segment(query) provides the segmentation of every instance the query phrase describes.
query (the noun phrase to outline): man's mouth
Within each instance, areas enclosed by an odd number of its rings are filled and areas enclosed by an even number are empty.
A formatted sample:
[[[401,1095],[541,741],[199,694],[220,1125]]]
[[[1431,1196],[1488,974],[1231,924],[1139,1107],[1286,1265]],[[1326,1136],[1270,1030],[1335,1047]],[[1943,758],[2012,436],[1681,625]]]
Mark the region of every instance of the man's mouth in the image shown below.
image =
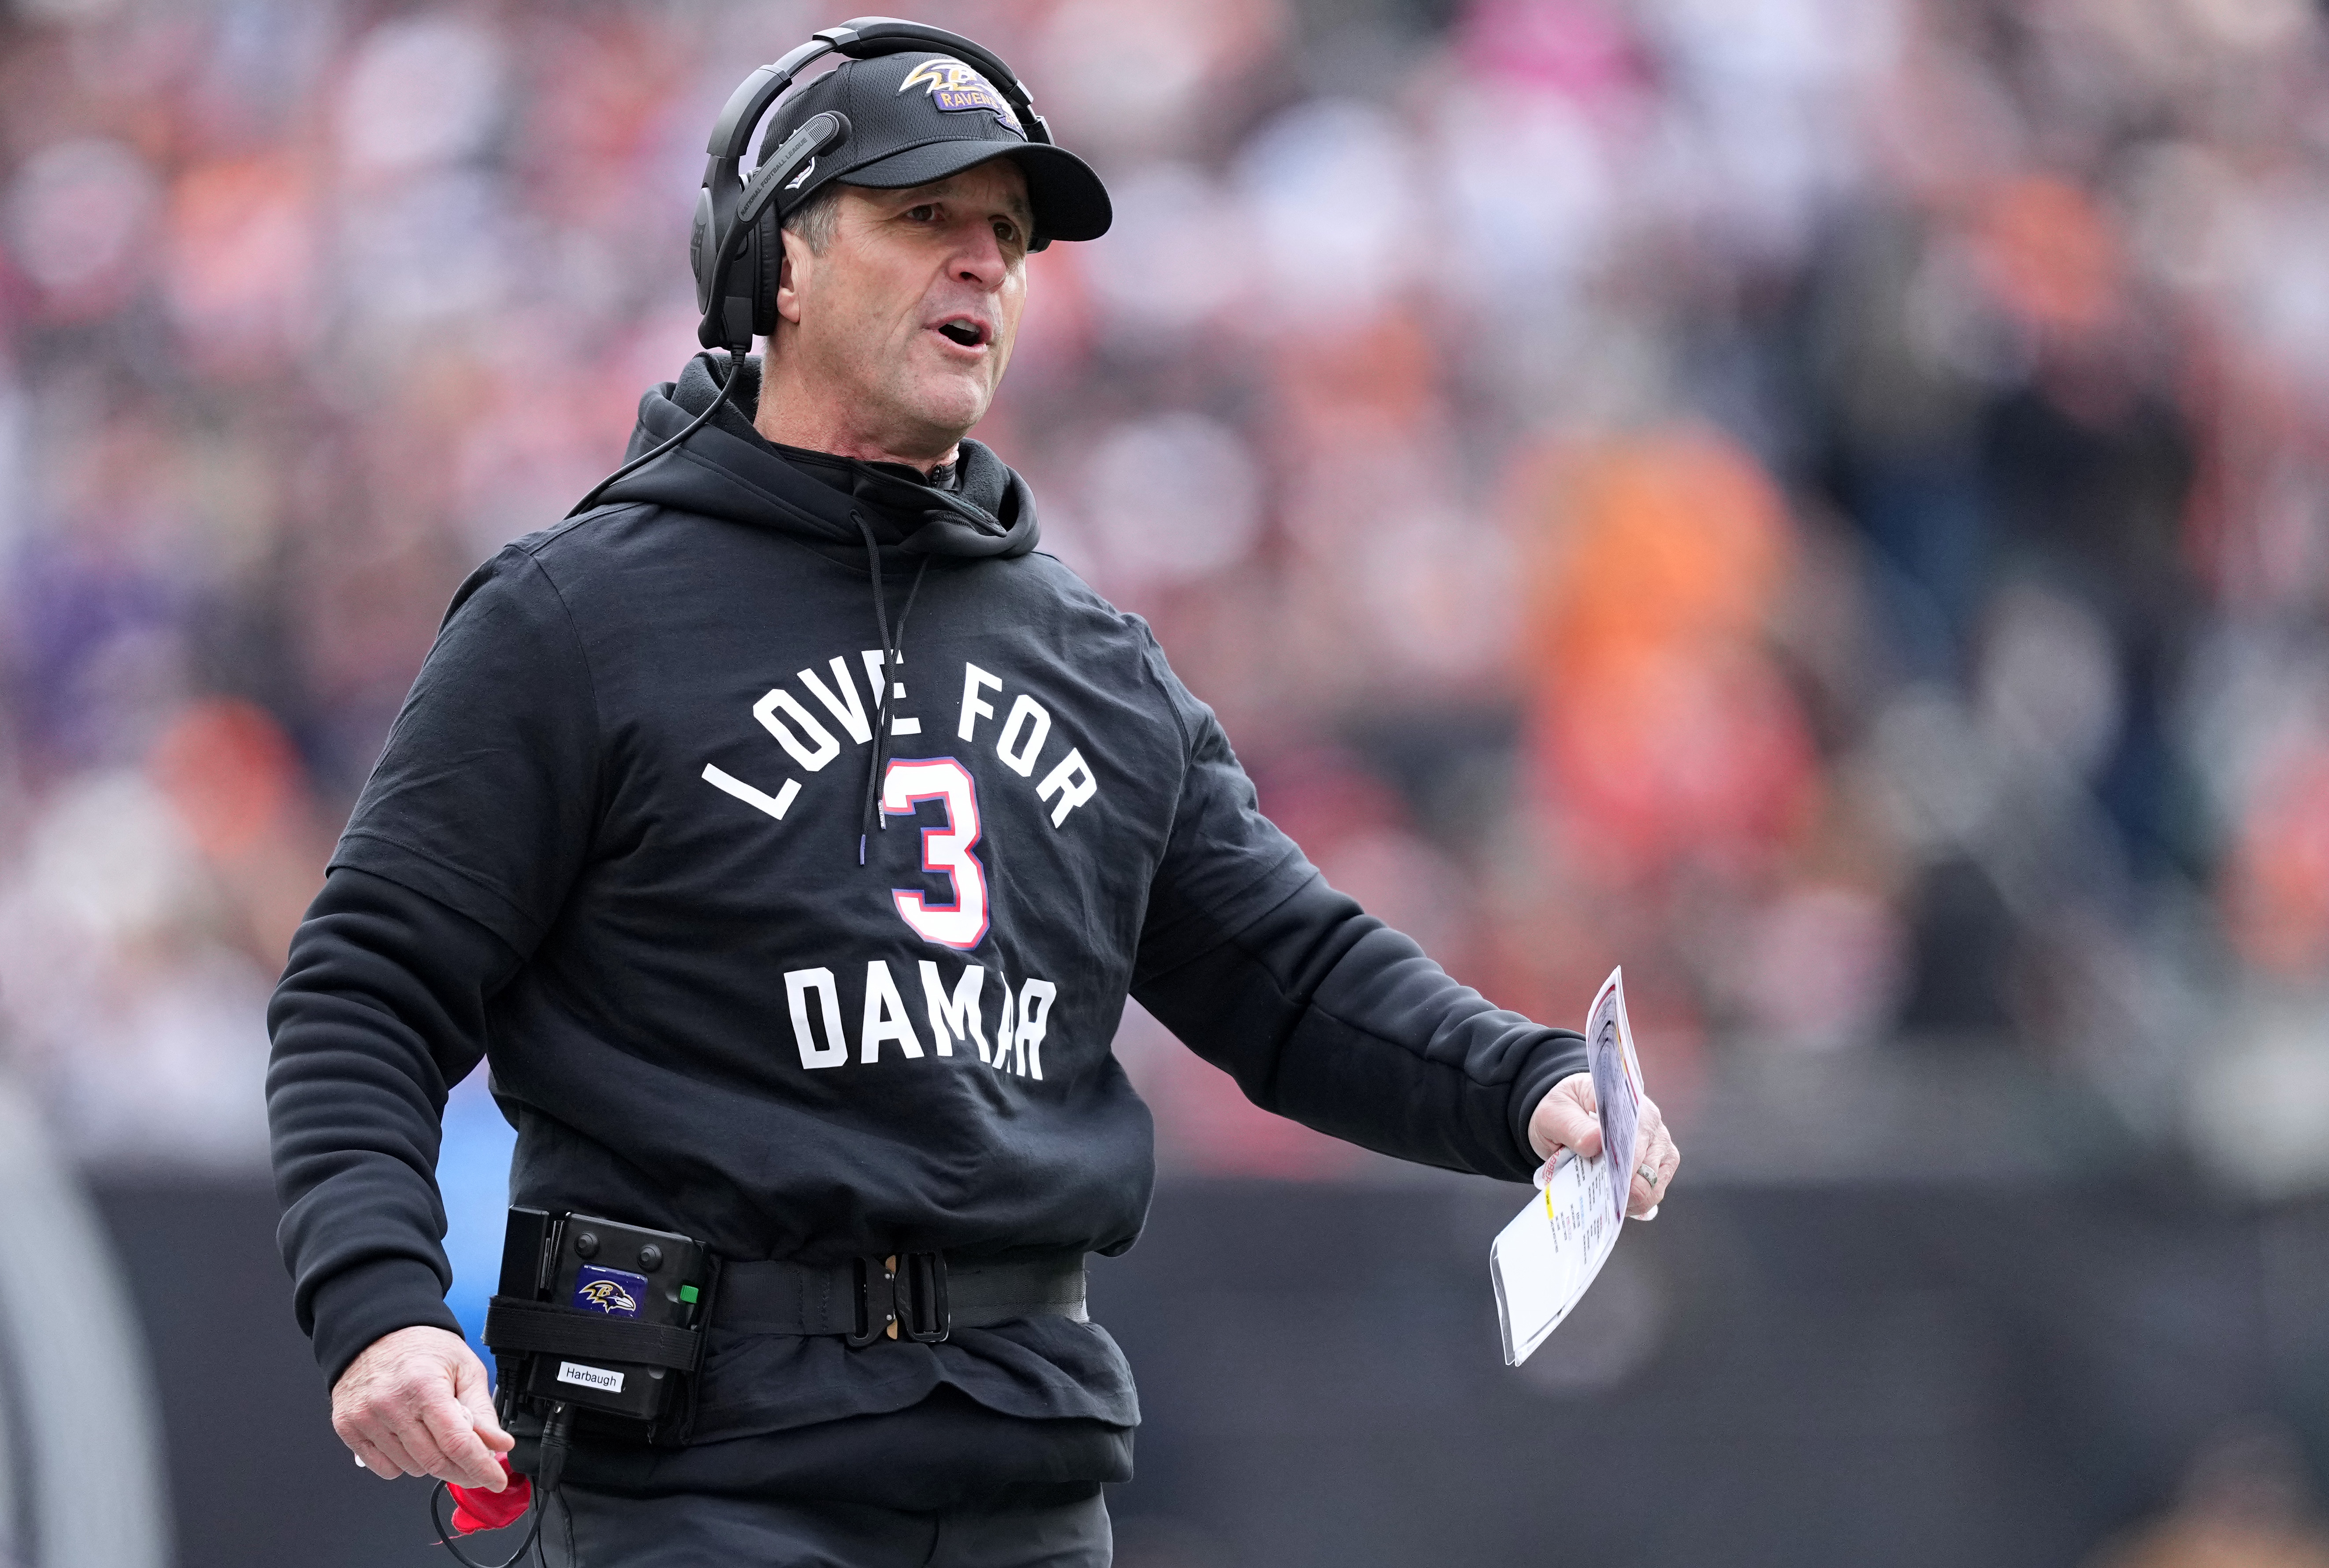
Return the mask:
[[[984,324],[975,320],[957,317],[939,324],[935,330],[956,343],[967,348],[979,346],[987,341],[987,333]]]

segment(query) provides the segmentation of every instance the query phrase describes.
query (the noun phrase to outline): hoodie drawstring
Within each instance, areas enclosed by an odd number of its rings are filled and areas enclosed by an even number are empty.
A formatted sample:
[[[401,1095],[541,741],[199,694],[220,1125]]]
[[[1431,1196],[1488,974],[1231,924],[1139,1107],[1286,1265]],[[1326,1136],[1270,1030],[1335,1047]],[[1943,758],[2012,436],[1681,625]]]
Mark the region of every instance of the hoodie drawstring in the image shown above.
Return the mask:
[[[880,784],[887,757],[891,715],[889,704],[896,684],[895,671],[900,662],[904,631],[931,559],[925,554],[917,570],[893,637],[888,619],[880,549],[872,530],[862,513],[852,512],[852,520],[857,526],[867,549],[878,632],[881,637],[882,662],[880,690],[875,690],[872,719],[874,734],[861,819],[859,865],[866,864],[869,836],[876,823],[886,831],[886,816],[877,812]]]

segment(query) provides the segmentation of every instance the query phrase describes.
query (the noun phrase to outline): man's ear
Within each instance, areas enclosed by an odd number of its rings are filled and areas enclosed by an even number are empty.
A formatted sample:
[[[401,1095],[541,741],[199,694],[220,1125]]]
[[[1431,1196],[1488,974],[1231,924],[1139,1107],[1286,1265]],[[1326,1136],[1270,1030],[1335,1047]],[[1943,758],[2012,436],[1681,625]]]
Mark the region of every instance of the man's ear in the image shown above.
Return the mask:
[[[787,230],[779,231],[783,252],[775,295],[775,309],[781,319],[797,326],[802,320],[802,294],[806,286],[813,283],[815,258],[806,241],[797,233]]]

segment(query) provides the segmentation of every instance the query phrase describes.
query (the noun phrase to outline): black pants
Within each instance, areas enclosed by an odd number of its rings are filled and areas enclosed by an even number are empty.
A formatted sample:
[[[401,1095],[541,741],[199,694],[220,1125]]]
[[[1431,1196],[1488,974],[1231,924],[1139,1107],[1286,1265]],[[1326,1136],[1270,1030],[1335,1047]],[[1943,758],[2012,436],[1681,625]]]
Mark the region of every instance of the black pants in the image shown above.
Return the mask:
[[[911,1513],[853,1503],[759,1499],[691,1494],[644,1498],[567,1485],[560,1489],[542,1525],[543,1545],[552,1568],[1109,1568],[1113,1535],[1102,1496],[1024,1510]]]

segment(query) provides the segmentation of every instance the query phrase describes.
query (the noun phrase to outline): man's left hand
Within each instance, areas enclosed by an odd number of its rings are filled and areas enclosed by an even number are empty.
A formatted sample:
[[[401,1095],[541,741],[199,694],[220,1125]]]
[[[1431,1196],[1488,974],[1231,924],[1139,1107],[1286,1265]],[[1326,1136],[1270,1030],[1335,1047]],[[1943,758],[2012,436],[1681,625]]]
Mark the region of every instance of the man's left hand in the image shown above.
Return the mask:
[[[1589,1074],[1579,1073],[1559,1082],[1539,1103],[1529,1122],[1530,1143],[1539,1157],[1550,1162],[1561,1147],[1589,1160],[1602,1152],[1597,1099]],[[1645,1097],[1640,1103],[1627,1207],[1629,1216],[1651,1219],[1669,1189],[1680,1160],[1679,1151],[1655,1102]]]

